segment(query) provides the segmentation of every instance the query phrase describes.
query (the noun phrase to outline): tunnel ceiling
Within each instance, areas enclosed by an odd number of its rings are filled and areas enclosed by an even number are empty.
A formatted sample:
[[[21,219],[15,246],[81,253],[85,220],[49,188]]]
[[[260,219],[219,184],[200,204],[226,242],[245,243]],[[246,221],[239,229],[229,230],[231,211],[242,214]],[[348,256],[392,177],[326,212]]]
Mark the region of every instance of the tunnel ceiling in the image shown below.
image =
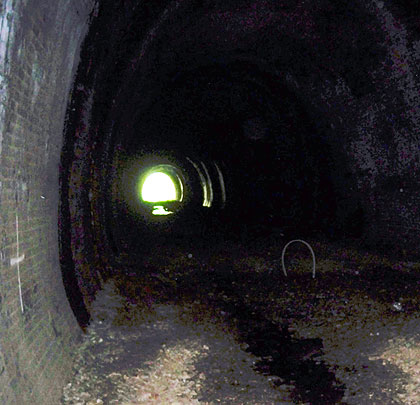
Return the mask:
[[[106,117],[105,125],[100,124],[100,131],[129,155],[156,150],[169,150],[182,155],[228,162],[228,172],[235,190],[231,203],[236,206],[254,205],[256,213],[262,205],[271,206],[271,212],[280,212],[283,217],[297,215],[289,212],[323,183],[324,189],[333,192],[333,182],[339,183],[339,179],[332,179],[333,152],[328,152],[325,134],[314,127],[320,119],[291,83],[292,72],[318,76],[326,69],[326,56],[313,49],[313,42],[301,36],[297,38],[296,28],[285,36],[278,28],[279,20],[298,17],[268,2],[261,2],[258,8],[244,4],[230,4],[196,7],[190,7],[186,19],[183,11],[187,4],[169,7],[172,11],[152,29],[154,37],[138,42],[137,48],[127,40],[128,32],[114,41],[118,50],[112,65],[105,69],[103,84],[95,96],[98,117]],[[328,74],[334,76],[340,73],[335,64],[328,62]],[[333,209],[334,197],[330,195],[324,206],[328,207],[322,216]],[[307,171],[318,172],[315,183],[311,184]],[[135,13],[127,16],[127,22],[137,18]],[[300,221],[310,213],[300,213]],[[296,48],[300,55],[300,59],[295,59]],[[353,60],[355,50],[347,58]],[[250,166],[258,169],[250,172]]]
[[[212,123],[231,122],[264,116],[275,123],[284,118],[300,93],[295,89],[287,91],[287,80],[304,75],[319,82],[319,76],[332,78],[343,77],[357,96],[369,93],[369,73],[383,54],[383,49],[376,43],[364,41],[365,36],[379,33],[372,16],[363,11],[326,2],[308,8],[312,16],[298,15],[297,10],[277,2],[255,2],[229,2],[221,4],[210,2],[193,7],[184,3],[173,7],[172,14],[153,31],[153,40],[146,40],[133,51],[131,46],[117,64],[120,77],[123,70],[127,73],[115,101],[123,127],[124,141],[131,139],[130,148],[149,143],[177,146],[184,150],[192,144],[191,137],[196,145],[202,140],[204,127]],[[316,113],[304,95],[300,94],[301,109],[306,105],[315,117]],[[295,124],[303,118],[295,113],[290,119]],[[118,43],[123,50],[127,41],[124,35]],[[301,25],[305,23],[311,23],[308,34]],[[364,24],[354,24],[355,17]],[[189,7],[186,19],[183,9]],[[137,49],[144,49],[139,58]],[[334,37],[328,36],[333,31]]]

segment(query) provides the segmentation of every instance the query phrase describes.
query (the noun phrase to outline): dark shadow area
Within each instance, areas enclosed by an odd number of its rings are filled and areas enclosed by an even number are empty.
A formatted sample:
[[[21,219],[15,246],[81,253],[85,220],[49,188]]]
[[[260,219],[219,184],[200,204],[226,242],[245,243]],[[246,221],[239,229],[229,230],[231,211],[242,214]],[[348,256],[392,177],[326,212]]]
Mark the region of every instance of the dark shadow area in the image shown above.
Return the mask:
[[[148,273],[158,281],[160,292],[156,302],[167,302],[182,303],[185,299],[189,302],[199,302],[207,310],[218,314],[222,313],[223,321],[230,325],[238,341],[248,345],[248,351],[261,359],[255,365],[256,370],[262,374],[279,377],[282,384],[289,384],[294,386],[293,396],[296,401],[302,401],[314,404],[331,404],[340,403],[345,388],[343,384],[337,380],[329,365],[316,359],[323,354],[322,339],[299,339],[292,336],[288,329],[288,319],[301,316],[295,313],[293,308],[284,308],[284,323],[275,323],[267,318],[267,308],[271,302],[262,298],[258,305],[247,304],[244,298],[247,291],[253,297],[259,294],[264,294],[264,289],[281,288],[281,280],[277,276],[250,277],[246,280],[242,279],[243,275],[235,272],[230,262],[232,258],[226,257],[226,264],[208,268],[202,268],[199,276],[192,274],[189,268],[181,269],[173,284],[166,280],[160,269],[148,266]],[[142,295],[144,285],[138,284],[139,280],[133,279],[135,273],[131,273],[126,290],[122,286],[121,293],[126,296],[131,296],[137,302]],[[203,255],[211,259],[204,250]],[[254,285],[249,290],[246,285]],[[202,366],[197,363],[197,371]],[[171,266],[170,261],[165,264]],[[120,285],[125,285],[123,280]],[[203,364],[203,370],[207,367]]]
[[[300,320],[311,324],[322,300],[329,296],[339,308],[350,296],[355,294],[385,305],[383,310],[384,322],[394,317],[397,313],[392,304],[396,301],[400,302],[406,317],[419,311],[418,289],[420,281],[416,274],[373,263],[362,271],[363,276],[335,271],[317,275],[317,279],[311,279],[309,274],[297,274],[290,272],[286,280],[281,270],[281,248],[288,240],[279,233],[270,238],[259,237],[255,241],[247,238],[226,239],[226,233],[219,238],[199,239],[199,234],[170,242],[170,238],[151,249],[147,258],[132,254],[123,266],[120,280],[121,294],[138,303],[146,300],[151,306],[155,303],[194,304],[197,308],[196,318],[198,322],[204,312],[210,312],[215,320],[225,325],[225,330],[233,335],[240,342],[248,345],[247,351],[260,358],[255,365],[256,370],[263,375],[278,377],[272,384],[277,385],[287,384],[293,386],[293,400],[313,404],[345,404],[342,399],[347,386],[335,376],[336,365],[321,360],[324,353],[322,338],[298,338],[290,327],[294,320]],[[368,359],[375,347],[360,347],[360,353],[367,366],[383,377],[382,385],[386,388],[380,395],[386,403],[394,391],[392,381],[397,376],[404,377],[398,368]],[[241,263],[256,256],[266,259],[267,267],[262,271],[249,271]],[[316,252],[318,261],[324,258],[334,258],[336,247],[332,244],[328,251]],[[289,255],[290,262],[309,252],[299,250]],[[349,258],[342,258],[343,268],[354,269],[354,265]],[[206,370],[206,362],[197,364],[197,370]],[[279,246],[278,250],[273,250],[273,246]],[[357,372],[349,368],[348,373]]]
[[[219,268],[214,271],[202,275],[213,292],[205,294],[204,300],[207,307],[222,311],[226,322],[232,322],[238,334],[238,341],[249,345],[247,351],[262,359],[255,364],[256,370],[265,375],[280,377],[279,385],[286,383],[295,386],[292,395],[294,400],[312,404],[334,404],[339,403],[344,393],[345,387],[330,370],[330,365],[316,359],[323,354],[323,345],[321,339],[298,339],[293,337],[288,330],[287,323],[281,325],[267,319],[264,307],[270,303],[261,301],[261,307],[246,305],[240,295],[241,291],[235,288],[240,282],[234,272],[226,268]],[[187,285],[185,289],[181,287],[181,291],[186,291]],[[216,298],[208,299],[209,295]],[[202,294],[201,290],[197,295]]]
[[[59,256],[63,283],[69,303],[77,321],[82,330],[85,332],[90,320],[90,314],[85,304],[83,295],[80,288],[74,261],[72,249],[72,234],[71,236],[72,225],[70,215],[69,192],[70,164],[72,156],[71,147],[71,142],[67,141],[63,146],[63,150],[59,176],[60,198],[58,213]]]

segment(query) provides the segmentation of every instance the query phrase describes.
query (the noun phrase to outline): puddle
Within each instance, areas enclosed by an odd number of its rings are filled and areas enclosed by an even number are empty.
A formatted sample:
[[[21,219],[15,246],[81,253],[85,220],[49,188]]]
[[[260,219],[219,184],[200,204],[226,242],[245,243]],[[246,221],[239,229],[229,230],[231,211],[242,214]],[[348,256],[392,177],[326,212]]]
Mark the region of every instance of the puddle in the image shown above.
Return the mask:
[[[328,364],[321,360],[323,353],[323,346],[322,339],[302,339],[294,338],[288,329],[287,324],[280,325],[266,318],[262,309],[245,304],[232,286],[233,278],[229,281],[229,272],[215,273],[207,278],[207,282],[212,283],[215,291],[223,289],[224,294],[230,298],[228,302],[220,297],[209,300],[208,305],[222,313],[227,321],[235,325],[240,343],[245,343],[249,346],[246,351],[262,359],[255,364],[255,369],[262,374],[279,377],[277,385],[293,385],[292,397],[295,402],[324,405],[340,403],[345,393],[345,385],[338,380]]]

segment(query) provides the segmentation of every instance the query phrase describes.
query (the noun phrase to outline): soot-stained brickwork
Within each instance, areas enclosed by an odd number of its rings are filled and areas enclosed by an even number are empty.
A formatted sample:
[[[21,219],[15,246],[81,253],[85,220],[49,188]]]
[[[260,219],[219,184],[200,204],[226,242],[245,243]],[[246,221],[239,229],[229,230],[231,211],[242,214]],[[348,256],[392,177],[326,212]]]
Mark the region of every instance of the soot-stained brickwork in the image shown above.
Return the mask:
[[[65,113],[71,86],[78,63],[81,42],[87,31],[92,2],[79,0],[65,1],[20,1],[4,0],[0,5],[0,177],[0,404],[57,404],[72,364],[72,350],[80,335],[80,330],[68,303],[63,285],[59,259],[57,223],[59,162]]]

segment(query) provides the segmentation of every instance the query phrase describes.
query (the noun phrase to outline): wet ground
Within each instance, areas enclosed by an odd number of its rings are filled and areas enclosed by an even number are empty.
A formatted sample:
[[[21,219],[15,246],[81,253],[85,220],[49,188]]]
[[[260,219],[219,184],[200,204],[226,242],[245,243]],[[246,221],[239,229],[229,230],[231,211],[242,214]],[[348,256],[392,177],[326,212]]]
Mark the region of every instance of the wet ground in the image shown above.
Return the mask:
[[[207,245],[157,246],[145,257],[120,257],[121,267],[116,269],[112,279],[120,301],[119,317],[121,325],[131,322],[139,308],[150,313],[152,325],[154,308],[174,308],[186,326],[215,328],[227,339],[223,345],[212,345],[216,351],[226,353],[233,348],[238,350],[235,357],[248,355],[248,369],[240,370],[239,361],[232,367],[224,359],[225,354],[210,363],[209,356],[197,356],[189,373],[191,380],[196,383],[201,375],[207,377],[193,390],[195,395],[181,403],[229,403],[368,404],[415,404],[420,397],[420,364],[416,358],[420,337],[419,309],[420,265],[415,262],[399,262],[355,248],[345,248],[325,242],[309,241],[317,258],[316,277],[312,279],[312,260],[308,248],[299,243],[290,246],[285,257],[288,277],[283,274],[281,262],[282,249],[287,242],[277,238],[258,245],[243,242],[226,242],[210,249]],[[252,394],[241,377],[255,381],[254,371],[260,379]],[[159,392],[155,399],[146,397],[146,402],[125,402],[130,403],[159,403]],[[238,377],[229,376],[229,369],[237,369]],[[212,347],[210,338],[199,347]],[[152,344],[161,347],[163,343],[157,339]],[[145,327],[141,320],[136,332]],[[182,333],[175,328],[172,335]],[[140,344],[136,350],[145,350]],[[200,337],[206,336],[203,328]],[[406,350],[403,354],[401,344]]]

